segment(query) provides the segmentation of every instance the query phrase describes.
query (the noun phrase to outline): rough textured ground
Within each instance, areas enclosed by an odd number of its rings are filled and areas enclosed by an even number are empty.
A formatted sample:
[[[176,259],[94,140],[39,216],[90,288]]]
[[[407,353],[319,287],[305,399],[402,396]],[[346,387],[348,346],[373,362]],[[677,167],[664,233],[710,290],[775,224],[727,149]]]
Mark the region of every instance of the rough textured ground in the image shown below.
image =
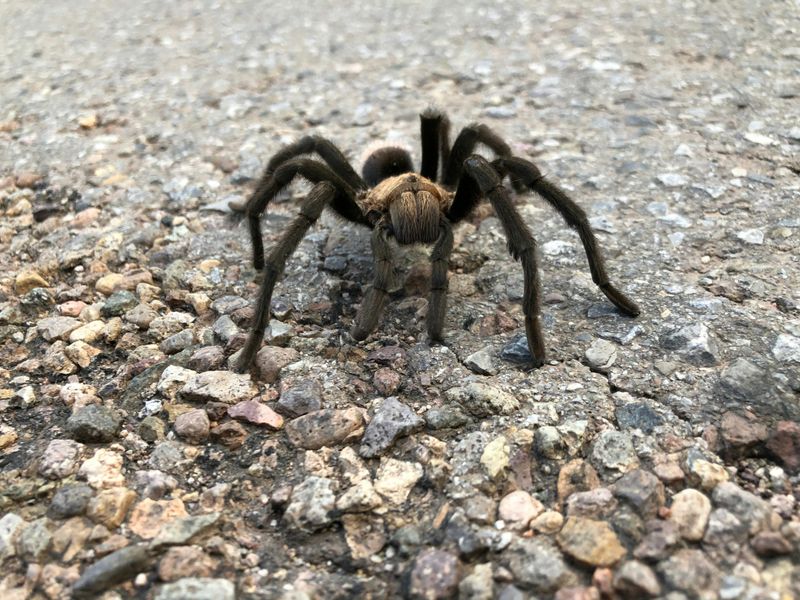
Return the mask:
[[[1,2],[0,13],[0,528],[3,598],[471,598],[791,598],[800,596],[800,525],[796,504],[800,458],[800,162],[800,22],[797,2],[573,2],[557,8],[546,2],[386,3],[318,3],[303,9],[263,2]],[[540,241],[548,365],[533,372],[522,367],[521,268],[507,256],[500,224],[487,209],[459,229],[450,274],[450,306],[444,347],[424,342],[426,253],[408,250],[381,327],[363,344],[346,334],[371,273],[368,233],[325,217],[302,242],[275,294],[271,332],[252,377],[231,375],[227,360],[243,343],[255,291],[246,229],[226,207],[246,198],[271,152],[308,131],[331,137],[358,163],[366,146],[385,138],[417,148],[418,112],[431,104],[447,109],[455,127],[484,120],[572,194],[589,211],[614,282],[640,302],[644,313],[636,320],[619,317],[592,283],[578,238],[543,201],[524,195],[518,205]],[[271,206],[264,233],[271,244],[293,213],[292,200]]]

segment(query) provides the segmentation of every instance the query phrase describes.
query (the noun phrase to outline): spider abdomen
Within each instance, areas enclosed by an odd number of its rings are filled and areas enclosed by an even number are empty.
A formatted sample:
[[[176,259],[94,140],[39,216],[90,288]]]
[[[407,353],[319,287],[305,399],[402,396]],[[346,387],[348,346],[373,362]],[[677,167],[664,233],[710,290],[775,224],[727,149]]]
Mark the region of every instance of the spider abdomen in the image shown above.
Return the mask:
[[[365,198],[365,208],[388,215],[391,222],[393,235],[399,244],[412,244],[416,243],[431,244],[438,239],[440,232],[440,221],[452,202],[452,194],[428,179],[417,174],[409,173],[388,178],[378,184]]]

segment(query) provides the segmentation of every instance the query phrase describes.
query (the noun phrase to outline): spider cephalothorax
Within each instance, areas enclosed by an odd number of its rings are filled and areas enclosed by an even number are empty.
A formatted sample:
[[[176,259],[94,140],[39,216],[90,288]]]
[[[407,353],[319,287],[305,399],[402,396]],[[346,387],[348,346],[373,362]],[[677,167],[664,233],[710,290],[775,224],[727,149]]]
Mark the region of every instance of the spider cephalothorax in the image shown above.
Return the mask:
[[[438,238],[442,219],[452,203],[453,194],[425,177],[412,173],[407,173],[390,177],[378,183],[375,187],[361,195],[357,200],[369,218],[375,219],[375,224],[382,222],[390,227],[391,233],[399,244],[432,243]]]
[[[586,252],[593,281],[625,315],[638,316],[639,307],[609,282],[599,248],[584,211],[558,187],[544,178],[534,163],[512,155],[509,146],[487,126],[477,123],[464,128],[450,147],[449,122],[444,114],[430,109],[421,115],[422,158],[419,173],[415,173],[409,152],[397,147],[380,148],[367,157],[360,177],[341,152],[327,139],[309,135],[274,154],[246,207],[250,228],[255,269],[264,271],[252,329],[236,365],[241,370],[248,368],[261,344],[268,320],[273,289],[288,260],[305,234],[327,205],[345,219],[371,228],[375,270],[373,285],[367,290],[350,333],[357,340],[363,340],[375,329],[386,301],[392,273],[391,237],[399,244],[433,244],[431,255],[431,287],[426,328],[432,341],[441,341],[445,313],[449,259],[453,246],[452,225],[465,219],[483,198],[491,202],[507,236],[509,253],[522,264],[524,279],[523,309],[526,334],[534,367],[544,364],[545,350],[539,321],[540,289],[533,236],[512,202],[502,180],[507,176],[517,193],[529,188],[547,200],[579,234]],[[265,260],[259,220],[269,201],[298,175],[316,184],[301,203],[300,212]],[[478,144],[486,145],[496,156],[491,161],[473,152]],[[324,162],[299,157],[316,152]]]

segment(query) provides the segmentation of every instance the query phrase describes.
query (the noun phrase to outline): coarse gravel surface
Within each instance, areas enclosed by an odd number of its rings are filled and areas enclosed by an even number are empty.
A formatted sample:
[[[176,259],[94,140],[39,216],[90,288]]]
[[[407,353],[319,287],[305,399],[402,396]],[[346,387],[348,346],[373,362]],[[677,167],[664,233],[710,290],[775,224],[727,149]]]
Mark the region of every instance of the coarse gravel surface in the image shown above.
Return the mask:
[[[309,599],[381,598],[546,599],[654,598],[786,600],[800,596],[800,159],[800,7],[796,1],[500,2],[257,3],[249,0],[0,2],[0,598]],[[538,240],[543,292],[542,320],[549,362],[537,371],[525,368],[522,268],[508,254],[501,224],[486,205],[456,229],[444,345],[428,345],[425,324],[430,269],[425,248],[398,249],[396,277],[379,327],[365,342],[354,342],[349,329],[372,275],[369,231],[325,214],[301,242],[274,293],[269,331],[251,374],[237,374],[229,359],[245,342],[257,289],[246,222],[229,207],[245,202],[273,152],[308,133],[329,137],[359,169],[367,149],[383,142],[406,146],[419,161],[419,113],[431,105],[447,111],[455,131],[476,120],[490,126],[586,209],[613,281],[642,306],[639,318],[622,317],[593,284],[580,241],[551,207],[531,193],[517,196],[516,205]],[[271,204],[263,220],[266,246],[276,243],[308,186],[297,182]]]

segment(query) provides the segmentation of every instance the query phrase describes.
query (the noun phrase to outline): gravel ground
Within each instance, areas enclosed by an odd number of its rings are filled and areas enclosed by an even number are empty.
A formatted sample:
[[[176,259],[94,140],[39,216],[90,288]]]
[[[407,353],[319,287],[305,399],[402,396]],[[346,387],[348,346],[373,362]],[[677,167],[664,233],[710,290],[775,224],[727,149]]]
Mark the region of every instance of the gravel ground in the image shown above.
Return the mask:
[[[553,3],[470,1],[455,10],[447,3],[315,3],[304,9],[250,2],[0,2],[0,555],[3,598],[389,598],[540,599],[661,598],[789,599],[800,596],[800,276],[798,272],[800,175],[800,12],[796,1]],[[227,205],[245,200],[272,152],[307,132],[329,136],[359,165],[365,148],[384,139],[409,146],[418,159],[418,114],[430,104],[448,110],[455,129],[477,120],[489,124],[587,208],[614,281],[643,306],[640,318],[622,318],[592,284],[580,241],[544,202],[524,194],[517,205],[540,243],[548,364],[534,372],[523,368],[522,269],[507,254],[500,224],[488,208],[457,229],[444,346],[426,344],[426,250],[406,250],[381,326],[365,343],[354,343],[347,333],[372,271],[368,232],[326,215],[302,242],[274,296],[271,328],[252,374],[235,375],[228,359],[244,342],[256,292],[247,229]],[[265,218],[265,241],[275,242],[307,186],[295,185]]]

